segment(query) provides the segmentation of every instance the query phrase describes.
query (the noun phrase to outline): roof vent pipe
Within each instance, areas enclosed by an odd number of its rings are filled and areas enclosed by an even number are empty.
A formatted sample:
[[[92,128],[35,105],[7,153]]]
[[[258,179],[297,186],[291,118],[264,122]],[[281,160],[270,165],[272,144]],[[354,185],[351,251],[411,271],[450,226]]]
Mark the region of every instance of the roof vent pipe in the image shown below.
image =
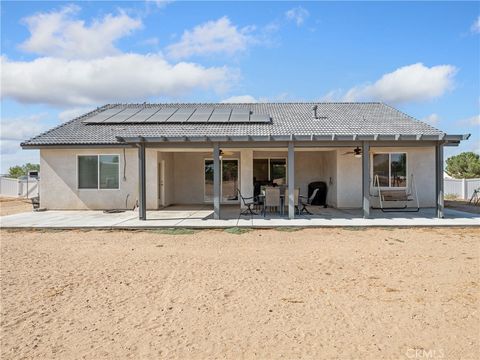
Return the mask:
[[[317,114],[317,110],[318,106],[316,105],[315,104],[312,108],[312,114],[314,119],[317,119],[318,118]]]

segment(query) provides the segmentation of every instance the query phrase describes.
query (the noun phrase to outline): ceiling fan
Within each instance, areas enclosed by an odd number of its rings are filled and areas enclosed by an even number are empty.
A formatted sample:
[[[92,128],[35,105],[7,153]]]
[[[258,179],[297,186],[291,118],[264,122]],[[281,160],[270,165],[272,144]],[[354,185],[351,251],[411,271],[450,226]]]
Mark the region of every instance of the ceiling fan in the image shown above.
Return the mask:
[[[234,154],[234,152],[230,151],[226,151],[220,150],[219,157],[222,158],[224,156],[230,156]]]
[[[359,149],[358,145],[353,151],[346,152],[341,155],[353,154],[355,158],[361,158],[362,156],[362,151],[360,147]]]

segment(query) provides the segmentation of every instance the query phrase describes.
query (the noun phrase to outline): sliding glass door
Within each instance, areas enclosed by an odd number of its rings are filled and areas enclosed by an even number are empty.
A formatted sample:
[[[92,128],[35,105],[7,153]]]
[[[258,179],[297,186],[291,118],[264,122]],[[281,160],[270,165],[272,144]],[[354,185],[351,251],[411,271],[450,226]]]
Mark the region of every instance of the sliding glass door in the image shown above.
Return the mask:
[[[238,202],[238,197],[236,189],[239,187],[238,180],[238,159],[221,159],[221,202]],[[204,178],[205,180],[204,197],[205,202],[213,202],[213,160],[206,158],[204,168]]]
[[[254,182],[258,182],[262,184],[270,183],[274,183],[278,185],[282,185],[286,184],[287,176],[287,164],[285,158],[255,158],[253,161],[253,172]]]

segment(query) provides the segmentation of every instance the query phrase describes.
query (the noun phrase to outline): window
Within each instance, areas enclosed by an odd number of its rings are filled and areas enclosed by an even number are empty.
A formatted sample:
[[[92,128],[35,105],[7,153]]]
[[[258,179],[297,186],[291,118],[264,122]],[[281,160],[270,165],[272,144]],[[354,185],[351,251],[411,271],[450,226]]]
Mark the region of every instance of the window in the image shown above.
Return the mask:
[[[98,186],[98,156],[78,156],[78,189],[96,189]]]
[[[274,183],[278,185],[282,185],[286,184],[286,160],[284,159],[270,159],[270,180]]]
[[[238,201],[237,189],[238,187],[238,159],[221,159],[221,198],[223,202]],[[213,201],[213,173],[214,169],[213,160],[207,159],[204,164],[204,177],[205,181],[204,196],[204,200],[207,202]]]
[[[378,182],[381,187],[407,187],[407,176],[406,153],[381,153],[373,155],[373,171],[374,181],[378,175]]]
[[[265,183],[269,182],[273,182],[279,185],[286,184],[286,176],[287,172],[286,165],[286,158],[268,158],[266,159],[253,159],[253,176],[256,182]]]
[[[82,155],[78,157],[78,189],[119,189],[119,155]]]

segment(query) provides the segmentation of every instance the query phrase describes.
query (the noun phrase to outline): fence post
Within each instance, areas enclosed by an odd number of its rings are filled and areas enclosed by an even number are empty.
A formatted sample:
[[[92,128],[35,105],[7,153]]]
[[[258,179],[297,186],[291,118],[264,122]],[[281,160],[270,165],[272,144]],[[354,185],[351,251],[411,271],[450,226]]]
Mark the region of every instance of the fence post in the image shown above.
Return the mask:
[[[23,194],[23,184],[18,178],[17,181],[17,193],[20,198]]]
[[[467,181],[464,177],[462,180],[462,199],[464,200],[468,200],[468,186]]]

